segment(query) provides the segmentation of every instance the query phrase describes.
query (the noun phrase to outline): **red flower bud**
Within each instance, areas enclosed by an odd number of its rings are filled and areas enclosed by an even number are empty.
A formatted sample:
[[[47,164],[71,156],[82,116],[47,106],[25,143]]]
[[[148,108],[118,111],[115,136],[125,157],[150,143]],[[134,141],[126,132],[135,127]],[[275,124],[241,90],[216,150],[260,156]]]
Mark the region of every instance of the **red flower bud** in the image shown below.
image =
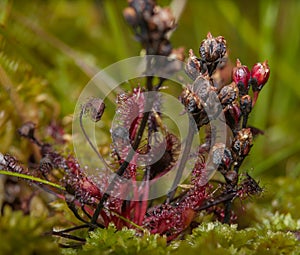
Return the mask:
[[[242,83],[246,91],[248,91],[249,87],[248,82],[250,78],[250,72],[247,66],[241,64],[240,60],[238,58],[236,62],[236,67],[233,68],[232,77],[233,81],[237,84],[240,83]]]
[[[251,77],[257,81],[257,88],[253,88],[255,92],[256,90],[260,91],[266,82],[268,81],[270,73],[270,69],[266,60],[262,63],[256,63],[253,67],[251,71]]]

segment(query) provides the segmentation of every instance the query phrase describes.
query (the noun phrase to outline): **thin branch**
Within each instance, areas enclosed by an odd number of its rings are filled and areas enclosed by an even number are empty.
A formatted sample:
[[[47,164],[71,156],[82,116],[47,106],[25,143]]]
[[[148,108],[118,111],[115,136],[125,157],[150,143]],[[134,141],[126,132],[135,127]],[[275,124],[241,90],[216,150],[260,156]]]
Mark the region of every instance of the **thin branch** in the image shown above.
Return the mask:
[[[184,149],[182,153],[182,157],[178,167],[178,169],[176,173],[176,176],[173,183],[171,188],[167,195],[166,202],[166,203],[170,203],[174,197],[178,185],[181,179],[184,169],[185,166],[188,159],[192,144],[193,139],[195,132],[195,128],[193,124],[193,122],[190,118],[189,123],[189,128],[188,135],[186,140]]]
[[[57,231],[54,232],[56,233],[66,233],[74,231],[85,228],[89,227],[89,226],[88,224],[84,224],[82,225],[76,226],[69,228]],[[53,232],[52,230],[51,235]]]
[[[87,134],[82,121],[84,112],[84,108],[83,108],[80,113],[79,121],[80,125],[80,127],[83,133],[85,138],[89,144],[90,146],[96,154],[101,161],[102,161],[105,166],[107,170],[109,170],[109,166],[108,165],[104,159],[95,146],[94,146],[89,137]]]
[[[110,183],[104,194],[99,202],[91,220],[91,225],[94,226],[97,221],[98,218],[102,209],[103,209],[104,204],[110,196],[109,194],[113,189],[115,185],[115,180],[116,182],[117,178],[123,175],[134,155],[140,143],[150,115],[150,111],[144,113],[140,126],[131,149],[128,154],[125,161],[122,164],[116,173],[116,175]],[[152,91],[153,87],[152,83],[153,77],[151,76],[147,76],[146,87],[148,91]],[[151,97],[147,97],[146,100],[146,109],[151,109],[153,104],[153,98]],[[148,59],[147,66],[147,70],[150,66],[150,59]]]
[[[236,196],[237,195],[236,192],[232,192],[232,193],[221,195],[213,200],[214,201],[208,201],[203,205],[201,207],[197,208],[197,211],[205,210],[216,205],[230,201],[231,202]]]
[[[87,241],[83,238],[81,238],[73,235],[67,234],[60,232],[52,231],[52,235],[61,237],[74,240],[81,242],[84,244]]]

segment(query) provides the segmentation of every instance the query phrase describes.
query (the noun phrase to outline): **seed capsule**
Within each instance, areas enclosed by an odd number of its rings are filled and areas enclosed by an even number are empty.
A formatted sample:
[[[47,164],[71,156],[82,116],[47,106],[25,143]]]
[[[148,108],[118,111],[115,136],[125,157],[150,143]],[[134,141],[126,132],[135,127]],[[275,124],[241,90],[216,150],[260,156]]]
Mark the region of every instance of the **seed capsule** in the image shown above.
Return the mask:
[[[53,168],[53,165],[51,159],[47,157],[45,157],[40,160],[40,164],[39,168],[43,175],[45,176],[49,174]]]
[[[222,171],[227,171],[230,167],[233,159],[232,158],[231,151],[222,143],[217,143],[213,146],[212,151],[212,160],[215,165],[219,167],[217,168]]]
[[[253,141],[253,137],[250,128],[244,128],[239,131],[234,139],[232,147],[234,154],[235,152],[236,157],[243,157],[247,156],[252,146]]]
[[[256,86],[252,86],[253,91],[260,91],[264,85],[268,80],[270,75],[270,69],[266,60],[262,63],[256,63],[253,67],[251,71],[251,78],[256,79],[257,83],[257,85]]]
[[[207,39],[203,40],[200,46],[199,53],[203,61],[212,63],[225,56],[226,52],[226,41],[223,36],[213,37],[210,31],[207,35]]]
[[[105,108],[105,104],[104,104],[102,99],[96,98],[91,98],[83,107],[83,111],[84,113],[89,115],[91,119],[95,122],[98,122],[101,118],[103,114]]]
[[[233,68],[232,77],[233,81],[237,84],[242,94],[243,95],[247,94],[249,87],[248,80],[249,82],[250,76],[250,72],[247,66],[241,64],[240,60],[238,58],[236,62],[236,67]]]
[[[124,9],[123,14],[124,17],[128,24],[132,26],[133,27],[139,26],[138,25],[140,21],[136,12],[134,8],[130,7],[128,7]]]
[[[31,139],[34,137],[35,126],[37,126],[34,123],[29,121],[29,122],[24,123],[18,130],[19,135],[23,137],[25,137]]]
[[[251,112],[252,108],[252,100],[250,96],[249,95],[245,95],[241,97],[240,102],[240,108],[243,114],[249,114]]]
[[[239,90],[235,82],[232,82],[232,83],[223,87],[220,92],[218,96],[221,103],[224,106],[228,105],[234,102],[238,96],[239,92]]]
[[[185,66],[185,71],[188,76],[193,80],[196,80],[199,76],[201,73],[201,64],[199,60],[194,54],[192,49],[190,49],[189,52],[189,57],[186,65]]]
[[[224,109],[224,113],[226,120],[227,125],[233,130],[237,130],[235,129],[238,128],[241,116],[241,111],[239,106],[236,102],[232,102],[234,103],[227,105]]]

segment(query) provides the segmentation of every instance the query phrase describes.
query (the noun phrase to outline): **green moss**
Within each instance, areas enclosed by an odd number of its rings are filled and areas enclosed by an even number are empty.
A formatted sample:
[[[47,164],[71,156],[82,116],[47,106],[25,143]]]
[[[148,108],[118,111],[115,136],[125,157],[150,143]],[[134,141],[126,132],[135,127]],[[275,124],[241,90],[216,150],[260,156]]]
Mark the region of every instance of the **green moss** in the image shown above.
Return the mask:
[[[300,246],[299,242],[294,235],[295,234],[284,231],[287,226],[283,222],[288,221],[292,221],[290,217],[291,216],[275,215],[275,223],[267,222],[254,228],[249,228],[242,230],[237,230],[237,225],[229,225],[218,223],[207,223],[202,225],[194,230],[192,235],[187,237],[186,240],[182,241],[178,249],[177,250],[178,254],[183,254],[185,250],[189,254],[193,254],[197,252],[205,254],[285,254],[296,254]]]
[[[20,211],[13,212],[6,206],[4,212],[0,219],[0,254],[22,255],[33,254],[58,254],[59,252],[58,246],[53,237],[45,234],[50,231],[53,221],[45,218],[46,217],[34,217],[25,215]]]
[[[240,230],[237,229],[237,225],[228,225],[217,222],[213,223],[204,223],[195,229],[191,235],[187,235],[183,240],[174,241],[167,245],[166,239],[157,235],[151,235],[147,233],[139,237],[134,230],[123,229],[122,231],[116,231],[115,227],[111,225],[108,229],[98,229],[91,233],[86,243],[81,250],[64,250],[62,254],[176,254],[180,255],[187,254],[220,254],[224,255],[229,254],[296,254],[300,248],[300,244],[295,235],[290,230],[299,228],[299,222],[292,219],[290,215],[285,215],[275,214],[269,220],[265,220],[264,223],[251,228]]]
[[[121,231],[117,231],[113,225],[111,225],[106,229],[98,229],[91,233],[86,243],[81,250],[71,250],[63,251],[63,254],[117,254],[166,254],[168,249],[166,239],[157,235],[151,235],[148,233],[143,234],[145,235],[139,237],[134,230],[124,229]]]

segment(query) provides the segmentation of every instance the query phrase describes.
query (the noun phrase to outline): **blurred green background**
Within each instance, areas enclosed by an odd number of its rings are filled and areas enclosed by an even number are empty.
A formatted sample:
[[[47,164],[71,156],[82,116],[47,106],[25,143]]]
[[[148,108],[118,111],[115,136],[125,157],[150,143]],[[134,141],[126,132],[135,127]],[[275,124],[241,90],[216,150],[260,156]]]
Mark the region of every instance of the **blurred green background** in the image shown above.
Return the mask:
[[[26,141],[21,141],[15,132],[24,120],[33,120],[42,128],[54,119],[70,133],[71,127],[71,115],[74,109],[76,100],[81,90],[97,71],[122,59],[138,55],[140,51],[140,44],[134,40],[132,32],[123,19],[122,10],[127,5],[126,1],[93,0],[81,1],[17,1],[1,0],[0,6],[0,152],[12,152],[21,159],[25,159],[28,152]],[[272,181],[266,176],[288,176],[292,178],[298,178],[300,174],[300,76],[298,75],[300,51],[300,1],[295,0],[285,1],[266,0],[262,1],[201,1],[187,1],[185,8],[178,22],[178,28],[173,34],[171,40],[174,47],[184,46],[187,52],[191,47],[196,53],[200,43],[209,30],[215,36],[222,35],[226,38],[230,52],[230,59],[234,62],[237,57],[245,64],[250,67],[257,62],[268,59],[271,70],[270,80],[260,95],[258,102],[249,120],[250,124],[265,131],[265,135],[258,137],[249,157],[242,168],[263,181],[272,185]],[[171,1],[157,1],[162,5],[167,5]]]

